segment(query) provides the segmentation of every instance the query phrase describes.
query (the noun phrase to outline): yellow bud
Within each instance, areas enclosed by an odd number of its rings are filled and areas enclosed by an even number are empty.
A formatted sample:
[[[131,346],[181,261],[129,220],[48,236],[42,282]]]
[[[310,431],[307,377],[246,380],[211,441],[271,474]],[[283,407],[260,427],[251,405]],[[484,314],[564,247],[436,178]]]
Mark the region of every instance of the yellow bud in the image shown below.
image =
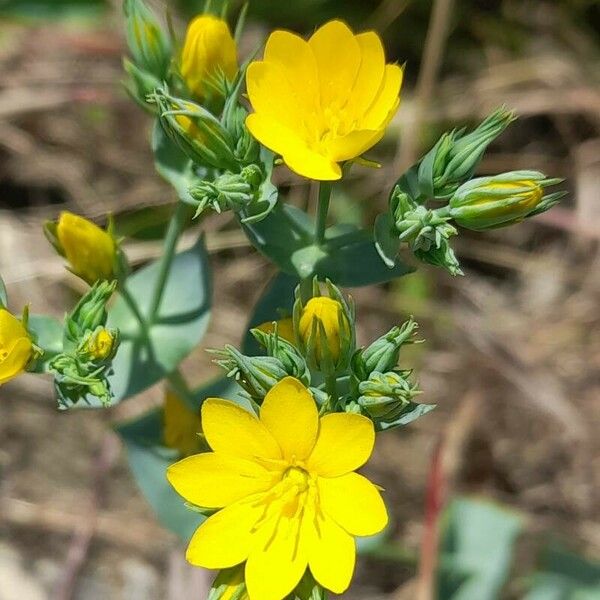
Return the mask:
[[[94,360],[104,360],[112,353],[114,344],[114,336],[109,330],[102,328],[89,339],[86,350]]]
[[[178,450],[182,456],[188,456],[199,452],[201,448],[201,443],[198,435],[201,431],[201,419],[199,413],[195,413],[189,409],[187,405],[172,391],[168,391],[165,398],[164,409],[164,444],[168,447]]]
[[[197,17],[189,24],[181,56],[180,71],[189,89],[196,98],[204,98],[215,91],[215,85],[211,83],[211,79],[217,82],[223,77],[232,82],[238,70],[236,44],[225,21],[214,16],[206,14]]]
[[[304,345],[308,345],[309,339],[315,326],[315,359],[318,364],[324,359],[322,343],[326,343],[332,360],[335,364],[339,359],[343,342],[342,336],[348,336],[349,325],[342,306],[337,300],[324,296],[318,296],[310,299],[303,308],[299,321],[299,335]],[[321,324],[324,331],[324,341],[320,332]]]
[[[113,278],[116,259],[116,245],[112,236],[90,221],[77,215],[67,212],[62,212],[56,228],[56,235],[58,244],[70,265],[72,271],[91,285],[100,280],[108,280]]]
[[[4,308],[0,308],[0,385],[15,377],[25,370],[33,355],[33,346],[32,341],[23,323]]]
[[[295,343],[295,338],[293,326],[293,319],[291,317],[283,319],[277,321],[277,330],[279,337],[293,344]],[[266,333],[273,333],[275,329],[273,322],[266,322],[257,326],[258,329]]]

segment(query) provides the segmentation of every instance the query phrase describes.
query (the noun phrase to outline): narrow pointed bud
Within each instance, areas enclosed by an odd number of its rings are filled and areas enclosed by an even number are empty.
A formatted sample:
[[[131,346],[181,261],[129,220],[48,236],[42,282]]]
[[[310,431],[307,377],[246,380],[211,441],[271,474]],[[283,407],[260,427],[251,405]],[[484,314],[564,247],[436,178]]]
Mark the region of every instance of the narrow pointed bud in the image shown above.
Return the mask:
[[[558,202],[564,194],[560,192],[545,195],[545,187],[555,184],[560,180],[546,178],[544,174],[536,171],[514,171],[490,177],[476,178],[462,185],[450,199],[449,214],[460,226],[475,230],[481,230],[511,225],[533,215],[545,211]]]
[[[188,88],[194,97],[199,100],[209,99],[216,96],[223,98],[227,92],[227,84],[234,80],[238,72],[237,47],[228,25],[224,20],[209,14],[204,14],[198,16],[189,23],[180,59],[180,72]]]

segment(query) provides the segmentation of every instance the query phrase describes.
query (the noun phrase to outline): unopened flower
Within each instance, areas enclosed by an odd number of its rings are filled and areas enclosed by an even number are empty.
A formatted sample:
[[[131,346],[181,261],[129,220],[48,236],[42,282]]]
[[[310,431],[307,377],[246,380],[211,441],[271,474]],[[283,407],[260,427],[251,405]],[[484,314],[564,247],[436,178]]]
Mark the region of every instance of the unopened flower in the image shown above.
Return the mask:
[[[34,355],[34,347],[30,336],[23,322],[4,308],[0,307],[0,385],[15,377],[24,371]]]
[[[189,24],[181,56],[180,71],[189,89],[196,98],[203,99],[214,94],[223,95],[222,85],[223,80],[232,81],[236,76],[238,69],[236,43],[232,36],[228,26],[224,20],[208,14],[204,14],[197,17]]]
[[[274,321],[262,323],[256,328],[268,334],[273,333],[277,331],[278,336],[292,344],[295,344],[295,337],[293,324],[293,320],[290,316],[286,318],[273,322]]]
[[[509,225],[522,221],[526,217],[543,212],[555,204],[565,194],[561,192],[545,195],[545,187],[558,183],[558,179],[547,179],[544,174],[536,171],[514,171],[490,177],[476,178],[462,185],[450,199],[449,213],[460,226],[475,230],[486,229]]]
[[[250,63],[246,76],[249,99],[255,112],[248,116],[246,123],[251,133],[264,145],[282,156],[289,168],[301,175],[318,180],[336,180],[341,178],[341,168],[338,163],[359,157],[382,138],[388,124],[398,108],[403,73],[399,66],[385,63],[384,50],[379,36],[373,31],[355,35],[342,21],[332,20],[321,27],[306,41],[290,32],[276,31],[271,34],[266,44],[263,60]]]
[[[314,351],[316,362],[321,364],[327,352],[334,363],[339,359],[342,348],[343,338],[347,336],[349,326],[341,303],[335,299],[324,296],[318,296],[310,299],[304,307],[301,313],[299,323],[299,336],[306,348],[311,345],[311,340],[314,340]]]
[[[213,452],[192,456],[171,466],[166,473],[170,483],[187,501],[200,507],[221,509],[202,524],[191,539],[186,558],[194,565],[215,569],[224,569],[245,563],[245,580],[250,600],[281,600],[293,591],[309,567],[318,584],[336,593],[342,593],[349,585],[354,570],[356,550],[354,536],[374,535],[387,525],[387,513],[378,489],[364,477],[354,472],[371,456],[375,437],[373,423],[364,416],[346,413],[329,414],[319,419],[317,407],[308,390],[296,379],[289,377],[277,384],[266,396],[258,418],[234,403],[219,399],[207,399],[202,408],[203,432]]]
[[[201,421],[199,412],[192,411],[183,400],[178,397],[172,390],[168,390],[165,397],[164,410],[163,416],[164,422],[164,443],[168,447],[178,450],[182,456],[189,456],[201,450],[201,441],[199,434],[201,431]]]
[[[71,271],[91,285],[98,281],[112,279],[115,273],[117,261],[117,245],[113,236],[110,232],[102,229],[90,221],[84,218],[69,212],[61,212],[58,222],[49,222],[45,224],[44,230],[49,240],[60,254],[67,259]]]
[[[109,359],[112,355],[118,343],[118,335],[116,331],[100,327],[99,329],[91,334],[85,345],[85,351],[93,361],[103,361]]]

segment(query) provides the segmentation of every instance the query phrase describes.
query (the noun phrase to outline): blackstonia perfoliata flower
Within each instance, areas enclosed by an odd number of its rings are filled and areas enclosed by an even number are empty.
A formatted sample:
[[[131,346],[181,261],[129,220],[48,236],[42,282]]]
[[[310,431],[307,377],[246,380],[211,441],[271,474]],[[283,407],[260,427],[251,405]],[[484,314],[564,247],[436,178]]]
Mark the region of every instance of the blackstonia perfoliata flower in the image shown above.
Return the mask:
[[[287,31],[275,31],[269,36],[262,61],[255,61],[249,65],[246,76],[248,95],[254,111],[247,119],[247,127],[262,144],[282,156],[288,167],[300,175],[317,180],[338,180],[343,173],[338,163],[357,158],[380,140],[398,107],[403,74],[401,66],[385,63],[385,54],[380,38],[372,31],[356,35],[341,21],[333,20],[320,27],[307,41]]]
[[[0,385],[21,374],[26,368],[34,356],[34,348],[32,340],[25,326],[22,321],[10,313],[7,309],[0,307]]]
[[[61,255],[65,257],[71,271],[91,285],[99,281],[108,280],[113,278],[117,266],[118,252],[117,244],[111,232],[103,230],[92,222],[82,217],[69,212],[61,212],[58,222],[46,222],[44,231],[49,241]]]
[[[163,417],[164,427],[163,433],[164,439],[164,444],[168,447],[179,451],[181,456],[188,456],[201,451],[201,440],[200,436],[201,428],[201,421],[199,412],[192,411],[182,399],[172,390],[168,390],[165,397]]]
[[[89,355],[90,359],[99,362],[105,361],[110,358],[118,344],[118,332],[101,327],[96,331],[91,334],[85,345],[85,352]]]
[[[542,173],[535,171],[515,171],[488,177],[476,178],[462,185],[451,198],[449,204],[449,214],[460,226],[475,230],[480,230],[510,225],[521,221],[526,217],[541,213],[557,203],[564,193],[559,191],[545,196],[545,187],[559,183],[560,179],[549,179]]]
[[[354,471],[366,463],[372,452],[375,436],[373,422],[362,415],[334,412],[320,418],[314,399],[298,380],[289,377],[276,384],[264,399],[259,418],[229,400],[207,399],[202,408],[203,433],[213,452],[192,456],[171,466],[167,473],[168,480],[182,497],[198,507],[221,509],[202,524],[191,539],[186,556],[192,564],[213,569],[225,569],[245,562],[245,580],[250,600],[281,600],[293,591],[308,568],[319,584],[335,593],[341,593],[349,586],[354,568],[356,551],[354,537],[373,535],[385,527],[389,517],[377,487]]]
[[[208,14],[204,14],[197,17],[189,24],[181,56],[180,67],[181,74],[189,90],[196,98],[201,100],[213,95],[223,95],[223,81],[234,81],[238,68],[236,43],[232,36],[228,25],[224,20]]]

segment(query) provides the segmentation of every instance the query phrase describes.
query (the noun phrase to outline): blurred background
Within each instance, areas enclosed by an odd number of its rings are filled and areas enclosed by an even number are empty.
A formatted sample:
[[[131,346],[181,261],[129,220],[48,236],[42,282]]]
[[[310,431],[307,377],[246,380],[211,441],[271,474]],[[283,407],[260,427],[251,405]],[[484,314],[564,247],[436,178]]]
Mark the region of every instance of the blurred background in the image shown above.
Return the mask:
[[[409,427],[381,435],[368,475],[384,487],[394,522],[384,540],[365,548],[348,600],[492,600],[496,598],[539,600],[600,599],[600,503],[600,250],[600,3],[589,0],[252,0],[242,53],[252,52],[273,26],[307,33],[330,17],[339,16],[358,29],[377,29],[385,40],[389,58],[407,64],[401,109],[374,155],[384,164],[380,170],[353,169],[353,178],[336,191],[332,210],[336,219],[368,223],[385,205],[391,184],[448,128],[474,124],[499,104],[515,109],[521,118],[491,148],[481,166],[481,175],[528,167],[563,179],[571,195],[558,207],[520,226],[479,235],[463,231],[455,246],[467,276],[460,279],[421,265],[415,274],[383,286],[351,290],[357,303],[360,343],[369,341],[411,314],[420,322],[424,343],[407,349],[400,365],[417,369],[425,401],[439,408]],[[65,209],[102,221],[112,211],[132,264],[139,265],[160,254],[160,237],[174,201],[172,190],[154,172],[148,141],[150,120],[124,93],[120,60],[125,49],[119,0],[0,0],[0,268],[15,310],[30,302],[32,311],[62,316],[83,290],[42,236],[42,223]],[[0,600],[138,600],[205,599],[212,575],[186,566],[182,544],[160,526],[134,484],[111,425],[163,400],[160,387],[108,411],[57,412],[49,380],[25,375],[0,390]],[[273,269],[251,247],[227,214],[196,223],[183,245],[204,229],[215,272],[215,305],[206,348],[239,342],[250,310]],[[316,192],[281,167],[277,178],[288,201],[310,206]],[[195,385],[218,373],[202,347],[187,360],[183,369]],[[148,2],[163,15],[167,4],[179,31],[204,2]],[[230,1],[231,14],[239,12],[240,2]]]

